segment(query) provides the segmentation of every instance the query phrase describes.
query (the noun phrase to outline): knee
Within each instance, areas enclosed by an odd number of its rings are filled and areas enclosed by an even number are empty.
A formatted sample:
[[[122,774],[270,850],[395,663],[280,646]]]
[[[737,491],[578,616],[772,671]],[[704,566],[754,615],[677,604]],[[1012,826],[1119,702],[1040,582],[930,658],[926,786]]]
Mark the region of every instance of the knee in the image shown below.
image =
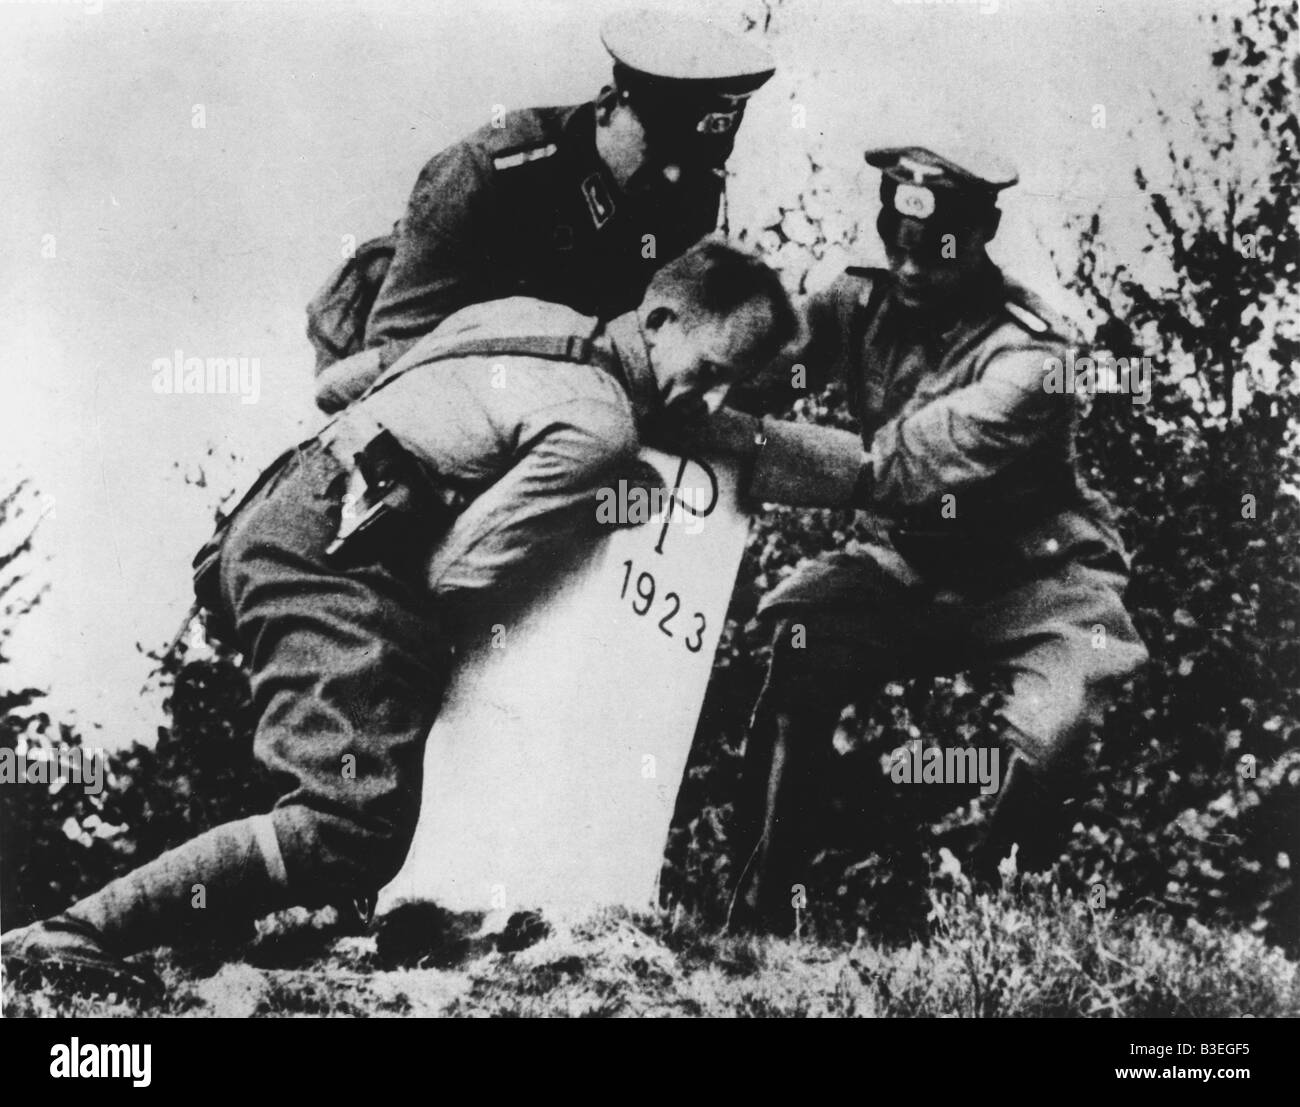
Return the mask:
[[[1107,707],[1114,701],[1125,680],[1139,670],[1147,659],[1147,649],[1126,619],[1081,627],[1070,627],[1040,643],[1032,652],[1018,660],[1002,715],[1022,736],[1016,742],[1031,761],[1044,768],[1059,767],[1077,755],[1092,732],[1102,725]]]
[[[1092,724],[1100,721],[1103,704],[1095,697],[1089,696],[1086,683],[1075,673],[1059,673],[1049,678],[1041,673],[1021,673],[1013,682],[1010,693],[1000,713],[1010,728],[1007,741],[1038,770],[1048,774],[1054,773],[1079,749]]]
[[[1079,667],[1086,670],[1088,679],[1093,683],[1121,680],[1139,671],[1149,661],[1149,653],[1127,614],[1122,609],[1109,618],[1099,620],[1088,627],[1086,649],[1081,646],[1077,651],[1080,656]]]
[[[871,674],[875,667],[866,663],[852,636],[852,628],[834,618],[810,612],[790,615],[776,621],[771,632],[771,653],[762,698],[765,705],[774,709],[839,708],[859,696],[875,689]]]
[[[316,810],[300,804],[290,804],[274,809],[272,817],[289,886],[306,901],[372,894],[390,881],[400,869],[406,857],[414,831],[415,818],[396,815],[366,818],[349,812]]]

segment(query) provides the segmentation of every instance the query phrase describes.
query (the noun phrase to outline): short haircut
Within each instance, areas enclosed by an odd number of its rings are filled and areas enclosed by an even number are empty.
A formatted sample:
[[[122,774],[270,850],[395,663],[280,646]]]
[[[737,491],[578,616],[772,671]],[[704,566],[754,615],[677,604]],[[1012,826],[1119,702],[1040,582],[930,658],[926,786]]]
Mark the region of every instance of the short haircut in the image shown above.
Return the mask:
[[[703,240],[660,269],[650,281],[645,298],[660,300],[672,307],[688,329],[703,324],[720,322],[754,300],[760,300],[768,306],[770,314],[770,333],[762,338],[762,343],[778,350],[798,334],[798,320],[790,299],[777,274],[757,256],[715,238]]]

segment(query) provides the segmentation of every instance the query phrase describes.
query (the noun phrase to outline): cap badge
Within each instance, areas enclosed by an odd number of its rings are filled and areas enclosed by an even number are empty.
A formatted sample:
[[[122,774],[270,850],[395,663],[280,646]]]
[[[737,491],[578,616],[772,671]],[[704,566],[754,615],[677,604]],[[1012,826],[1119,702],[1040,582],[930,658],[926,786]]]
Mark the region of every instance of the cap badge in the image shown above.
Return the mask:
[[[738,110],[709,112],[700,119],[696,127],[698,133],[714,136],[730,134],[736,128],[739,115]]]
[[[934,213],[936,205],[934,194],[930,189],[918,184],[901,184],[897,186],[894,198],[894,206],[897,212],[906,217],[921,220],[926,219]]]

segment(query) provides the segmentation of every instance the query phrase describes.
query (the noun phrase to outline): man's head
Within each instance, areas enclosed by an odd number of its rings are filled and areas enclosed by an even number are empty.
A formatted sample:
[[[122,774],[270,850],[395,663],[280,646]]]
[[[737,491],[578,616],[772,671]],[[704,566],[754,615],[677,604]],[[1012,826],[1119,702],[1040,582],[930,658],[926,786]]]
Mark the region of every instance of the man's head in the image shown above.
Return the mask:
[[[1001,214],[997,206],[997,193],[1017,181],[1015,170],[993,159],[951,152],[940,154],[924,147],[895,147],[867,151],[866,162],[882,170],[881,193],[882,209],[876,224],[896,279],[895,296],[904,307],[923,310],[943,309],[987,263],[986,247],[996,234]]]
[[[602,39],[615,61],[613,81],[597,99],[596,149],[618,185],[629,196],[652,202],[675,202],[694,193],[717,195],[748,97],[771,77],[775,67],[767,53],[741,38],[704,21],[662,13],[632,12],[610,18],[602,30]]]
[[[650,283],[637,312],[659,398],[665,411],[675,413],[704,406],[716,410],[731,384],[766,365],[796,333],[798,325],[792,305],[776,273],[755,256],[715,239],[706,239],[659,270]]]

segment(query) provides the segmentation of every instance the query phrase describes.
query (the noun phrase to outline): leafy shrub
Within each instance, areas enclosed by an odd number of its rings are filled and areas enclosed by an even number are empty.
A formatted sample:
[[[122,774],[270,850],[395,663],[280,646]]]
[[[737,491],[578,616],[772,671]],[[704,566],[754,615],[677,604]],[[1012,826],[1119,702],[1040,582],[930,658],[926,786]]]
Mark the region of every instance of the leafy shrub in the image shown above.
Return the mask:
[[[1172,917],[1244,925],[1295,952],[1300,949],[1300,897],[1293,869],[1300,843],[1300,488],[1296,443],[1300,419],[1300,248],[1300,137],[1296,13],[1257,1],[1210,60],[1221,74],[1218,100],[1198,107],[1200,147],[1169,141],[1172,187],[1157,192],[1138,168],[1134,185],[1149,201],[1151,223],[1136,255],[1121,256],[1096,213],[1076,221],[1078,247],[1065,281],[1088,311],[1085,348],[1153,358],[1153,395],[1145,407],[1106,397],[1085,405],[1079,442],[1083,472],[1115,502],[1134,562],[1127,603],[1152,656],[1150,665],[1120,690],[1104,727],[1089,746],[1080,821],[1057,878],[1067,890],[1102,889],[1111,905],[1157,907]],[[812,921],[831,932],[851,933],[859,924],[899,935],[916,929],[928,868],[943,845],[965,860],[980,813],[949,792],[939,805],[884,784],[880,756],[918,733],[939,744],[968,743],[988,734],[996,690],[961,676],[894,686],[842,722],[838,768],[827,783],[821,854],[809,868]],[[844,513],[780,509],[756,522],[671,835],[663,886],[670,900],[721,919],[735,875],[734,811],[747,716],[761,683],[765,647],[742,629],[761,596],[805,558],[842,547],[855,536],[854,521]],[[806,192],[757,235],[757,243],[789,269],[826,255],[823,225],[808,215],[819,190],[815,166]],[[795,405],[794,418],[852,427],[842,391],[834,387]]]

